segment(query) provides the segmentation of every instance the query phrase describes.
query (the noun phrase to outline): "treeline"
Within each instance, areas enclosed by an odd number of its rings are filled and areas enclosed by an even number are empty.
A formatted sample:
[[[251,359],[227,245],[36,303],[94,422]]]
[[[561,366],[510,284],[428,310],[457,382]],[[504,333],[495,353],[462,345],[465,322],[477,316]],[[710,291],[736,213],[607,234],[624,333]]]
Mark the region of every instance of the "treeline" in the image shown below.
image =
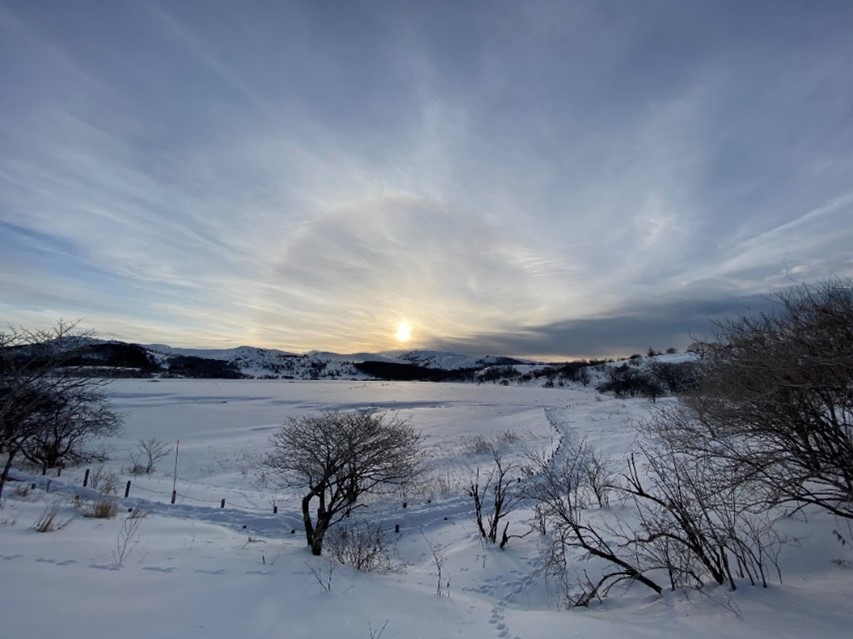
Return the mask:
[[[353,364],[355,368],[362,373],[380,379],[392,381],[428,381],[439,382],[462,381],[473,381],[475,374],[479,369],[467,369],[449,370],[437,368],[427,368],[411,364],[377,361],[366,361]]]

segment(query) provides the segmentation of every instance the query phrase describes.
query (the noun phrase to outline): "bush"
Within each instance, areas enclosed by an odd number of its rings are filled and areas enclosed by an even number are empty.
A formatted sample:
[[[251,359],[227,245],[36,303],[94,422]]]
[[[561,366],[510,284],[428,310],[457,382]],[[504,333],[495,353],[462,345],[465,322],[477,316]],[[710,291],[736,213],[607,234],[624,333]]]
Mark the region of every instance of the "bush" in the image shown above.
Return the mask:
[[[619,397],[648,397],[655,399],[665,393],[659,382],[647,373],[626,364],[618,366],[614,366],[607,369],[607,380],[597,387],[598,392],[612,392]]]
[[[59,521],[59,513],[62,503],[59,499],[47,504],[42,514],[33,526],[34,530],[41,533],[59,530],[67,525],[72,520]]]
[[[134,450],[129,453],[131,464],[129,470],[133,475],[150,474],[154,471],[156,463],[168,456],[171,452],[170,446],[157,438],[153,437],[146,440],[142,439],[137,440]]]
[[[658,362],[652,363],[649,368],[649,373],[658,384],[673,394],[680,394],[696,388],[700,380],[701,371],[698,362],[689,361],[680,363]]]
[[[93,502],[84,514],[84,517],[104,519],[110,519],[115,517],[118,512],[118,501],[114,496],[108,495],[103,495]]]
[[[118,501],[115,495],[118,488],[119,477],[113,470],[106,470],[99,466],[97,476],[92,482],[92,488],[98,490],[100,494],[96,500],[92,502],[84,513],[84,517],[104,519],[109,519],[115,517],[118,512]]]
[[[92,333],[77,333],[75,325],[60,321],[55,328],[48,330],[34,330],[11,326],[7,332],[0,333],[0,445],[6,456],[0,477],[0,497],[13,463],[22,457],[39,466],[44,474],[50,468],[103,458],[103,452],[91,449],[89,445],[93,439],[116,435],[120,428],[122,417],[112,410],[102,387],[108,382],[80,363],[92,344]]]
[[[667,424],[671,436],[692,455],[713,455],[737,481],[759,481],[770,503],[816,504],[836,515],[853,520],[853,288],[851,280],[834,280],[811,286],[803,285],[777,294],[775,312],[741,316],[735,320],[718,323],[715,340],[700,344],[702,380],[696,390],[685,396],[686,413]]]
[[[394,568],[391,556],[390,545],[380,525],[363,522],[361,523],[347,523],[331,530],[326,539],[326,545],[331,556],[342,564],[349,565],[360,571],[367,572],[391,572]]]
[[[479,376],[479,380],[483,382],[494,382],[499,381],[503,382],[520,377],[521,373],[512,365],[495,365],[487,368],[482,371]]]

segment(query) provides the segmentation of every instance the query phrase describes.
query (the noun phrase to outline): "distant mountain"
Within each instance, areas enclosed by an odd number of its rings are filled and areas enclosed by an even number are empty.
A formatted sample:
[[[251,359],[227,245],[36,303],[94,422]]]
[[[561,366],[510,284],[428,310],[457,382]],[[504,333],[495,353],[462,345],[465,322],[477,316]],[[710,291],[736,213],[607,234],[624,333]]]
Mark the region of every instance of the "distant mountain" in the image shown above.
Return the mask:
[[[318,351],[299,354],[277,350],[243,346],[227,349],[198,349],[178,348],[161,344],[141,345],[161,370],[161,374],[193,377],[318,379],[462,379],[462,372],[474,373],[491,366],[531,364],[518,359],[491,356],[475,357],[448,352],[423,350],[346,354]]]
[[[373,380],[467,382],[520,386],[526,385],[550,387],[581,385],[633,396],[654,388],[654,393],[679,392],[694,383],[696,375],[695,354],[687,353],[636,355],[618,360],[577,361],[557,363],[532,362],[506,357],[487,356],[477,357],[442,351],[420,350],[348,354],[314,351],[303,354],[245,346],[227,349],[188,349],[159,344],[143,345],[86,338],[75,342],[67,347],[74,353],[68,362],[68,366],[83,366],[104,376],[123,377],[168,377],[216,379]]]
[[[185,349],[156,344],[145,346],[160,363],[164,373],[195,377],[220,377],[212,372],[223,369],[202,362],[221,362],[227,364],[227,370],[237,372],[236,377],[269,379],[368,379],[368,376],[358,371],[353,364],[360,360],[339,354],[314,352],[301,355],[274,349],[267,349],[245,346],[229,349]],[[188,361],[194,362],[194,370],[188,370],[182,365]],[[229,372],[224,377],[234,377]]]
[[[487,356],[478,358],[449,352],[425,350],[413,350],[405,352],[390,352],[385,355],[393,355],[394,359],[426,368],[448,370],[473,369],[480,369],[495,365],[512,365],[529,364],[533,362],[504,357]]]

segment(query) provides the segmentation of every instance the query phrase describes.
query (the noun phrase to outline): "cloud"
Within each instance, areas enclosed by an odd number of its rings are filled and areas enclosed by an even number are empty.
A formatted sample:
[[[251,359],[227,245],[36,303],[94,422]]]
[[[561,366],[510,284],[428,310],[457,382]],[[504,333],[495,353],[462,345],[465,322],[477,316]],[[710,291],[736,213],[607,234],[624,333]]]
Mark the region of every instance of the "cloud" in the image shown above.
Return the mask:
[[[68,6],[27,3],[0,7],[0,72],[16,90],[0,97],[0,239],[4,241],[3,312],[10,320],[55,314],[87,317],[100,329],[189,345],[252,343],[295,350],[391,348],[397,320],[413,322],[416,343],[481,343],[543,353],[587,329],[605,349],[603,326],[631,330],[626,309],[660,307],[692,317],[692,310],[672,300],[729,300],[776,288],[790,280],[853,274],[852,126],[849,117],[853,8],[835,5],[819,13],[800,6],[674,3],[614,6],[595,2],[532,3],[348,3],[340,8],[307,1],[271,5],[128,3]],[[671,327],[675,339],[685,333],[649,311],[636,349]],[[610,335],[612,349],[635,344]]]
[[[416,341],[428,339],[433,336],[464,333],[483,327],[493,330],[536,314],[546,284],[537,263],[525,260],[523,247],[513,245],[487,224],[475,217],[450,210],[440,203],[411,196],[395,196],[367,202],[351,208],[330,212],[310,222],[289,241],[271,275],[269,297],[262,306],[269,309],[281,308],[283,314],[290,301],[299,305],[292,311],[312,320],[310,330],[327,336],[339,333],[341,340],[356,340],[358,349],[385,344],[400,320],[411,322]]]
[[[474,354],[512,354],[519,357],[546,358],[592,358],[622,356],[645,351],[650,347],[661,350],[671,347],[683,349],[695,339],[708,339],[713,333],[713,321],[735,317],[742,313],[766,311],[772,309],[772,302],[766,297],[749,296],[706,300],[686,300],[622,310],[614,315],[556,322],[537,326],[524,325],[498,333],[485,333],[458,339],[438,339],[430,342],[429,348]]]

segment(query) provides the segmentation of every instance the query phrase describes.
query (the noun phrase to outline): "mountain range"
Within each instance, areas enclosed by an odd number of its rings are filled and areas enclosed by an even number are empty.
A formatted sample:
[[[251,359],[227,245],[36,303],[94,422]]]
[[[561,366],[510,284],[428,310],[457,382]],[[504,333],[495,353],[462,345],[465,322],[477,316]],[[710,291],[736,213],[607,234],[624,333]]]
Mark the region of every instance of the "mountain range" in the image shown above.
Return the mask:
[[[228,349],[200,349],[178,348],[162,344],[143,345],[116,341],[93,341],[79,363],[103,368],[105,373],[117,376],[161,376],[203,378],[292,379],[372,379],[460,381],[471,378],[477,373],[494,366],[536,366],[536,363],[513,358],[489,356],[475,357],[449,352],[422,350],[348,354],[314,351],[303,354],[245,346]]]

